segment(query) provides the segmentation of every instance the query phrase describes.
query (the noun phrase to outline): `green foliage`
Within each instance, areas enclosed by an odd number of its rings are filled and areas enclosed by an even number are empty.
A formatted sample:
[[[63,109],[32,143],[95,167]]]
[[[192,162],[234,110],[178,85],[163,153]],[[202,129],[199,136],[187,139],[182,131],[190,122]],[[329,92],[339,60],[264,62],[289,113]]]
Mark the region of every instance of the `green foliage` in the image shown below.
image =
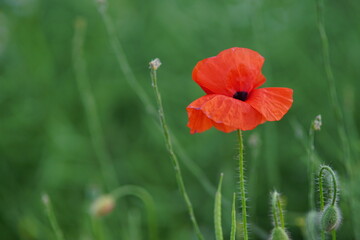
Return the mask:
[[[62,231],[65,239],[94,239],[94,227],[104,239],[148,239],[146,216],[138,200],[131,198],[122,199],[111,214],[93,222],[89,217],[89,205],[95,198],[120,186],[131,184],[143,187],[153,196],[159,228],[159,239],[183,240],[195,238],[186,207],[178,191],[172,165],[169,161],[157,120],[126,79],[126,75],[120,66],[107,30],[94,0],[2,0],[0,4],[0,150],[0,239],[42,240],[55,239],[43,205],[40,200],[43,191],[49,194],[59,227]],[[235,136],[211,130],[200,135],[190,135],[186,126],[187,119],[185,107],[204,92],[191,80],[191,72],[197,61],[234,46],[251,48],[260,52],[266,59],[263,72],[272,87],[286,86],[294,89],[294,106],[281,122],[264,124],[250,132],[244,132],[245,158],[249,183],[250,239],[264,239],[271,226],[268,215],[268,191],[274,188],[280,189],[287,197],[287,225],[293,239],[303,239],[304,216],[308,211],[307,140],[303,130],[315,115],[321,113],[323,125],[314,142],[317,150],[314,157],[332,165],[342,183],[341,207],[344,223],[337,231],[339,239],[359,239],[360,190],[358,186],[360,166],[355,160],[360,150],[359,131],[360,113],[357,107],[360,69],[359,1],[326,1],[324,14],[332,69],[341,109],[343,113],[354,161],[344,164],[343,150],[324,75],[321,41],[317,31],[315,1],[222,1],[108,0],[109,16],[130,68],[147,98],[147,105],[155,106],[147,62],[158,56],[164,62],[158,72],[159,86],[169,127],[186,156],[179,152],[179,159],[188,193],[205,239],[213,238],[214,233],[212,213],[217,175],[222,171],[228,177],[223,181],[222,194],[223,212],[229,217],[236,174],[234,170]],[[79,16],[86,22],[82,51],[73,57],[74,25]],[[86,65],[86,78],[73,66],[76,60],[83,59]],[[230,238],[231,218],[223,218],[224,238]],[[255,133],[261,141],[254,150],[248,140]],[[95,105],[85,104],[91,98]],[[85,83],[85,88],[78,86]]]

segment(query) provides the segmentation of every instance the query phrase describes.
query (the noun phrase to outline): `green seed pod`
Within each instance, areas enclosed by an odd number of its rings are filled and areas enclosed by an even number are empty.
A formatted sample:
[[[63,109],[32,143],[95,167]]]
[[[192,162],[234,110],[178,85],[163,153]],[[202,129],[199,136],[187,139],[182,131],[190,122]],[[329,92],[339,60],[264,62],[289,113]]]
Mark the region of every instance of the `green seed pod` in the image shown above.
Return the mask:
[[[284,229],[280,227],[275,227],[272,232],[271,235],[270,240],[288,240],[290,239],[288,235]]]
[[[333,230],[335,230],[340,226],[341,222],[341,214],[339,208],[335,205],[330,205],[326,206],[322,214],[321,219],[321,226],[324,231],[330,232]]]

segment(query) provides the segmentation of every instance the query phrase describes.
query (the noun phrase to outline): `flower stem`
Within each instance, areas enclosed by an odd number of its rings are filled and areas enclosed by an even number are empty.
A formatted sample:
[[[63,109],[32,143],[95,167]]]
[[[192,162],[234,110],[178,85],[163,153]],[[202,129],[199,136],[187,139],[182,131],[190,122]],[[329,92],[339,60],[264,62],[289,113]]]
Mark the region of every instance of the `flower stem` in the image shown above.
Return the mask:
[[[191,201],[187,193],[182,176],[180,165],[176,155],[173,149],[172,143],[165,117],[161,97],[157,83],[157,76],[155,68],[151,68],[151,76],[152,84],[156,98],[158,106],[158,113],[163,131],[166,147],[168,152],[175,171],[176,178],[178,186],[187,206],[190,217],[197,236],[199,240],[203,240],[204,238],[199,228],[193,209]]]
[[[324,171],[326,171],[331,175],[332,179],[333,187],[332,192],[333,190],[333,196],[331,202],[331,206],[334,206],[336,202],[337,198],[337,188],[338,190],[336,176],[333,170],[328,166],[322,166],[320,170],[319,177],[319,181],[320,199],[320,210],[324,210],[325,204],[324,205],[323,187],[323,182],[322,178],[323,178]]]
[[[242,219],[243,233],[243,238],[244,240],[248,240],[247,218],[247,214],[246,197],[245,183],[244,170],[244,163],[243,148],[244,150],[243,142],[242,131],[238,129],[237,134],[238,132],[239,150],[239,178],[240,190],[239,194],[241,199]]]
[[[330,233],[332,233],[332,240],[336,240],[336,230],[334,230]]]
[[[310,185],[308,198],[310,207],[311,210],[315,210],[314,190],[315,186],[314,185],[314,171],[315,167],[314,152],[315,149],[314,144],[314,135],[315,135],[313,126],[313,122],[312,122],[310,127],[309,134],[308,157],[308,171],[309,185]]]

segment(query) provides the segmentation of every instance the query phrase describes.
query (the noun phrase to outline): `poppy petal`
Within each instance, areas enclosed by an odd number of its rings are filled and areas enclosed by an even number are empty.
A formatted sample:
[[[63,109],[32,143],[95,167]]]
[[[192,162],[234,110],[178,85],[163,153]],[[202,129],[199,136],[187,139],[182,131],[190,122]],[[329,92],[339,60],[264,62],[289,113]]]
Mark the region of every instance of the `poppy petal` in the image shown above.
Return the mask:
[[[188,125],[192,134],[195,133],[199,133],[207,130],[213,126],[219,130],[227,133],[236,130],[236,129],[225,125],[221,123],[217,123],[215,122],[211,119],[206,116],[201,110],[201,106],[208,101],[214,98],[217,95],[207,95],[198,99],[193,102],[187,107],[188,117],[189,118]]]
[[[293,90],[288,88],[279,88],[273,87],[275,88],[267,88],[255,89],[250,93],[249,98],[245,101],[258,111],[265,117],[267,121],[278,121],[287,113],[291,106],[293,102]]]
[[[209,118],[215,122],[219,124],[223,124],[233,129],[250,130],[254,128],[258,125],[265,122],[265,119],[262,114],[261,114],[247,103],[233,98],[221,95],[217,95],[205,103],[201,107],[201,111]]]
[[[265,82],[265,78],[261,73],[261,69],[265,59],[258,53],[252,50],[244,48],[231,48],[220,52],[217,56],[205,59],[197,63],[192,73],[193,80],[198,83],[207,94],[214,94],[212,93],[220,94],[232,97],[236,91],[243,91],[250,92],[251,90],[260,86]]]

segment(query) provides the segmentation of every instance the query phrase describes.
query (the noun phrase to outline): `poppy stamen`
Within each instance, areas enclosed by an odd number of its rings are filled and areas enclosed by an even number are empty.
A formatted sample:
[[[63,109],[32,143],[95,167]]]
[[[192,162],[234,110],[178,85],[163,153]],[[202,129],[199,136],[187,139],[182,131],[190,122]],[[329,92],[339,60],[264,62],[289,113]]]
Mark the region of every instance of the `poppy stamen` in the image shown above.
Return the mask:
[[[248,92],[244,91],[240,91],[236,92],[233,96],[233,98],[243,101],[246,101],[248,96]]]

